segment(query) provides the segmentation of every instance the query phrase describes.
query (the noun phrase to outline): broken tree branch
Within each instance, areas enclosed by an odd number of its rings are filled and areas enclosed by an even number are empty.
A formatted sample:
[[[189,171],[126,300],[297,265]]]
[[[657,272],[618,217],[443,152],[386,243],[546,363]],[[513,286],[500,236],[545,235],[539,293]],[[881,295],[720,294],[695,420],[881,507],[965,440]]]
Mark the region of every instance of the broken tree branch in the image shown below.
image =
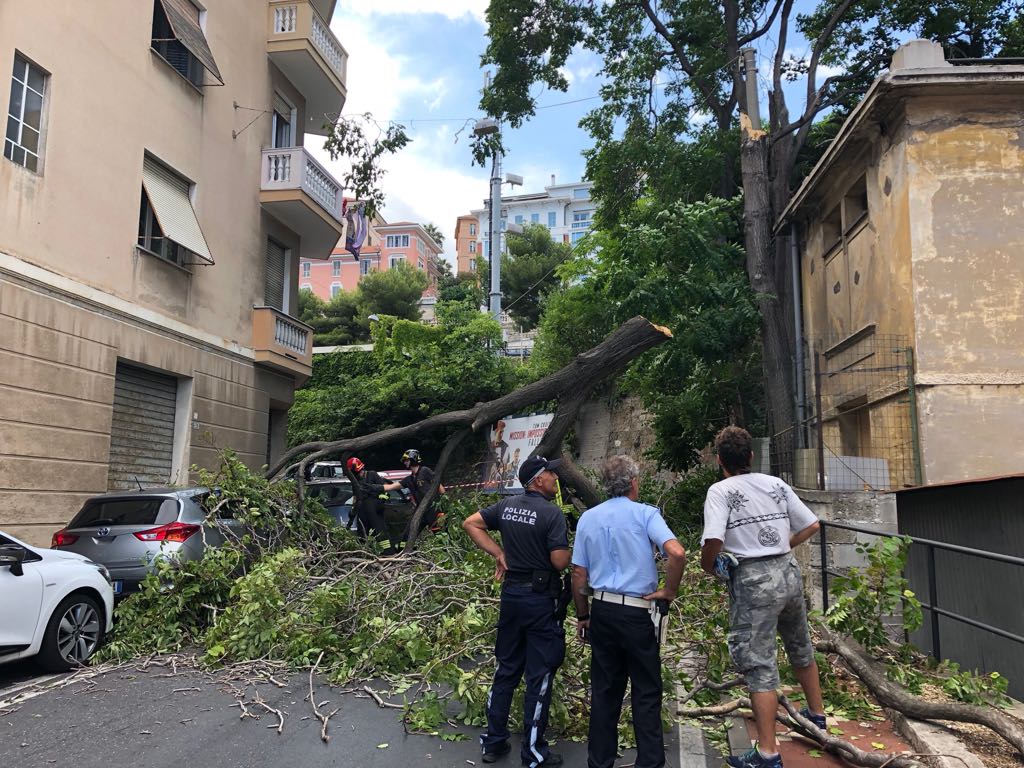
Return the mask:
[[[570,363],[558,371],[495,400],[477,404],[473,408],[438,414],[410,425],[392,428],[367,435],[335,441],[309,442],[290,449],[268,471],[266,477],[274,478],[285,468],[290,466],[301,456],[300,466],[302,471],[314,461],[342,453],[363,451],[399,441],[410,441],[420,435],[441,429],[469,428],[474,433],[509,414],[525,409],[534,404],[576,395],[580,389],[591,390],[603,381],[618,375],[639,355],[671,338],[671,332],[639,316],[626,322],[592,349],[579,355]]]
[[[826,640],[819,648],[839,655],[850,669],[866,686],[881,706],[897,710],[910,717],[925,720],[941,720],[971,723],[982,725],[992,730],[1014,747],[1024,757],[1024,723],[993,707],[976,706],[954,702],[933,702],[914,695],[888,680],[883,669],[850,642],[834,634],[827,629],[823,629]]]

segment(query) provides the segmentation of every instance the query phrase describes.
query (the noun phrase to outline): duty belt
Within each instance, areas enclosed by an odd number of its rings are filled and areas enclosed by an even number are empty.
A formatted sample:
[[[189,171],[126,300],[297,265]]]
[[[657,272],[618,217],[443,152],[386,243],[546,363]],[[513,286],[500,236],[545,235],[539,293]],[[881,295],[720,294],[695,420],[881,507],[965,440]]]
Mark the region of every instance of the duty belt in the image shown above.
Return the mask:
[[[650,610],[650,601],[645,599],[606,591],[594,591],[593,598],[600,601],[627,606],[642,608],[646,610]]]

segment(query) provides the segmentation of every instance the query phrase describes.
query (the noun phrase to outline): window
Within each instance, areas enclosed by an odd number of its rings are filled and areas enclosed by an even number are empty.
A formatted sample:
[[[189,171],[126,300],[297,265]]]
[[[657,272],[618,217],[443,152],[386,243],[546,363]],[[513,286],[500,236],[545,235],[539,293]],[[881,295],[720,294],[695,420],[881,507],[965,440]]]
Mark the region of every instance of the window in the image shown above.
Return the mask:
[[[523,223],[524,219],[523,215],[516,215],[514,219],[516,224],[520,224],[521,225]]]
[[[398,267],[398,265],[406,261],[405,254],[397,254],[389,257],[389,268],[394,269]]]
[[[398,248],[409,247],[410,243],[410,236],[406,234],[407,235],[388,235],[386,238],[386,248]]]
[[[42,120],[45,91],[48,75],[19,55],[15,54],[6,132],[4,144],[4,157],[34,172],[39,172],[42,149]]]
[[[203,69],[208,70],[222,85],[223,82],[202,28],[200,10],[189,0],[154,0],[154,8],[151,44],[153,50],[184,78],[197,87],[203,86]]]
[[[418,269],[422,271],[425,269],[424,261],[421,257],[418,260]]]
[[[483,250],[485,258],[488,258],[490,253],[489,242],[490,241],[483,241]]]
[[[273,98],[273,108],[271,124],[272,134],[272,148],[283,148],[295,146],[295,139],[293,131],[293,125],[295,109],[276,92]]]
[[[147,156],[144,161],[139,223],[138,246],[148,252],[177,265],[184,266],[197,263],[189,258],[193,255],[209,265],[214,263],[192,205],[190,196],[191,184],[168,167]]]
[[[571,236],[571,243],[574,245],[580,241],[586,234],[585,232],[573,232]]]
[[[332,260],[332,277],[341,277],[341,269],[342,265],[340,260]]]
[[[477,260],[475,259],[470,259],[469,262],[469,269],[472,273],[477,271]]]
[[[573,188],[573,199],[589,199],[590,195],[588,189],[584,187],[578,188]]]
[[[540,219],[540,214],[538,213],[532,213],[531,216],[531,223],[539,223]]]
[[[266,245],[265,293],[263,306],[272,307],[281,311],[287,311],[288,283],[288,254],[286,248],[272,239],[268,239]]]
[[[549,228],[553,228],[557,226],[557,214],[554,210],[547,213],[547,225]]]
[[[360,259],[360,275],[362,276],[368,274],[370,271],[371,263],[371,259]]]
[[[424,255],[426,251],[426,247],[424,241],[420,238],[415,238],[417,250],[420,255]]]
[[[573,214],[572,230],[577,231],[584,230],[582,231],[589,230],[591,224],[591,211],[581,211]]]
[[[308,279],[311,275],[311,264],[308,262],[303,262],[301,265],[302,277]]]
[[[338,295],[341,291],[342,287],[340,283],[332,283],[331,286],[331,295],[330,293],[332,299]]]
[[[470,225],[469,223],[469,235],[474,237],[477,233],[477,226],[475,223],[471,223]]]
[[[470,241],[469,244],[469,252],[472,253],[476,253],[476,248],[477,242],[475,241]]]

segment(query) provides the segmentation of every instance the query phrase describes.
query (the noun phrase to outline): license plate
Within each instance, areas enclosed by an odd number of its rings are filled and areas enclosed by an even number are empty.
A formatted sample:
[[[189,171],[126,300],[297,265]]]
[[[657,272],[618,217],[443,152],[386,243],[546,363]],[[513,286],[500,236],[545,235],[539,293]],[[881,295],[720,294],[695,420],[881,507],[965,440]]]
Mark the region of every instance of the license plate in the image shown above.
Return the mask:
[[[112,583],[113,593],[116,595],[120,595],[123,590],[123,580],[114,580]]]

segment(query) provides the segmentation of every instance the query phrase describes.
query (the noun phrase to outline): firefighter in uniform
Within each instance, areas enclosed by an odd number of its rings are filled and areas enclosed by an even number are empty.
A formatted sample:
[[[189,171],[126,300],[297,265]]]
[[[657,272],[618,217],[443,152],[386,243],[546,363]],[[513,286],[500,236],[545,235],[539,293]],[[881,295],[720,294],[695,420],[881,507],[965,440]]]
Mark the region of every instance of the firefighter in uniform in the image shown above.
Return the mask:
[[[533,456],[525,461],[517,474],[526,493],[505,498],[467,518],[463,526],[476,545],[496,559],[495,577],[503,582],[495,648],[497,667],[487,705],[487,730],[481,737],[483,763],[492,763],[510,751],[507,723],[514,692],[525,671],[524,732],[521,748],[522,765],[532,767],[562,765],[562,755],[549,750],[545,735],[554,674],[564,660],[565,642],[563,623],[569,595],[568,582],[560,576],[570,563],[566,520],[561,510],[550,501],[557,492],[558,479],[553,470],[559,462]],[[503,547],[490,537],[487,531],[500,531]]]

